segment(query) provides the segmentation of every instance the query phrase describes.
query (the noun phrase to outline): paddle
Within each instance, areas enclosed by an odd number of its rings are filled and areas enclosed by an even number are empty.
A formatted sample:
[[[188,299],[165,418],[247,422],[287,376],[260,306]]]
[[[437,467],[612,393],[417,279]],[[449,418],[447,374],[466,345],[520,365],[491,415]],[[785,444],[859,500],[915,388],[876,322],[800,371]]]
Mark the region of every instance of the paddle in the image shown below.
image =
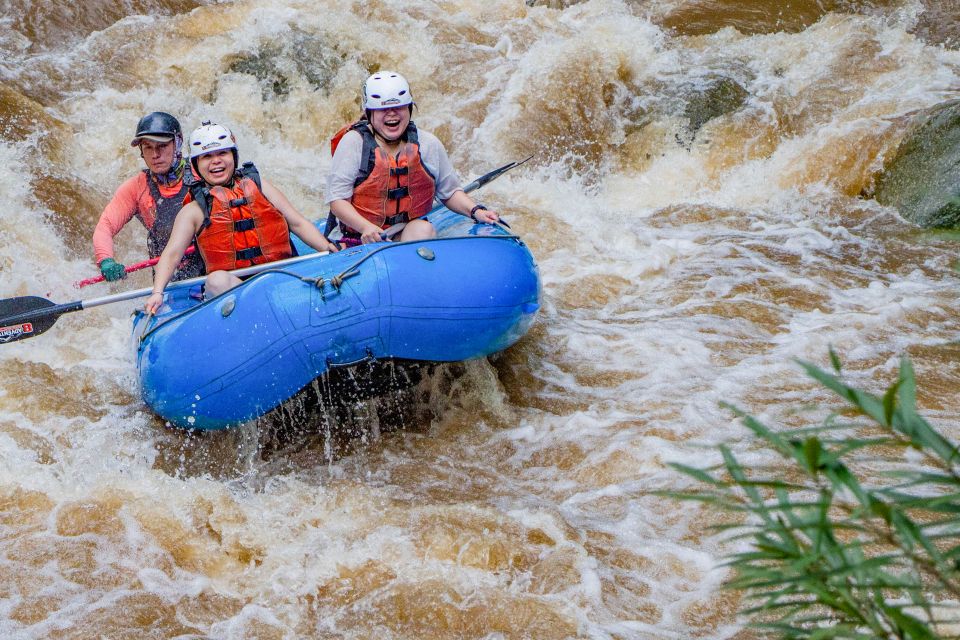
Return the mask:
[[[151,259],[126,266],[124,270],[127,273],[135,272],[145,268],[154,266],[160,261],[160,256]],[[78,288],[105,281],[107,279],[102,275],[89,278],[74,283],[74,286]],[[191,255],[197,249],[192,244],[184,253],[185,256]]]
[[[521,161],[514,161],[491,171],[479,177],[464,187],[463,192],[469,193],[487,184],[508,171],[525,163],[535,156],[532,155]],[[328,216],[323,233],[324,237],[328,237],[338,222],[332,211]],[[387,229],[380,235],[385,239],[387,239],[401,230],[406,223],[399,223]],[[441,202],[431,209],[428,215],[438,210],[443,207]]]
[[[515,161],[487,173],[471,182],[462,189],[466,194],[485,185],[498,177],[504,173],[525,163],[535,156],[532,155],[521,161]]]
[[[58,304],[44,298],[35,296],[24,296],[0,300],[0,344],[33,337],[47,331],[61,315],[85,309],[150,295],[152,291],[152,286],[132,291],[91,299]],[[329,252],[319,252],[230,271],[234,275],[241,277],[325,255]],[[206,276],[201,276],[172,283],[166,289],[191,286],[205,281]]]

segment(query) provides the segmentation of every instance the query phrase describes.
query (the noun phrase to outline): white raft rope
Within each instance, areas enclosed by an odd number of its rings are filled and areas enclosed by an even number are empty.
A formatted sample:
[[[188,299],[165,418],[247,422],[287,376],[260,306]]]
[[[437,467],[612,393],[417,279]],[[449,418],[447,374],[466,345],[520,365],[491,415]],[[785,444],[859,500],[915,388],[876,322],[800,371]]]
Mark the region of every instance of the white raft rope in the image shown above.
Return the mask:
[[[270,273],[284,274],[298,279],[319,289],[322,301],[326,301],[324,292],[327,282],[338,293],[345,280],[360,273],[359,268],[365,261],[382,251],[416,243],[424,243],[423,239],[413,241],[387,243],[368,252],[353,264],[338,274],[326,279],[322,276],[312,277],[302,275],[281,269],[269,269],[261,272],[258,276]],[[455,240],[470,239],[482,239],[519,240],[519,236],[512,233],[485,236],[465,235],[430,239],[426,242],[432,243]]]

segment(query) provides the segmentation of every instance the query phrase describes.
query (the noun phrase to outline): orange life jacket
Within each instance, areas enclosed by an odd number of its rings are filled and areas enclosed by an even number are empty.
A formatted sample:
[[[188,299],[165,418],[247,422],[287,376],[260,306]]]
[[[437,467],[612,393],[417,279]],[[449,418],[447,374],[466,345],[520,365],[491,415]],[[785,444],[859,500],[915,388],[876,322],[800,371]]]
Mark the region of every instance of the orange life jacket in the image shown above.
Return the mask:
[[[335,152],[337,145],[348,130],[356,130],[364,138],[360,174],[355,181],[351,204],[364,218],[385,229],[389,226],[421,217],[431,210],[435,193],[436,180],[423,163],[420,153],[417,129],[414,123],[410,122],[403,136],[404,141],[394,158],[379,148],[367,120],[363,119],[342,129],[331,140],[331,153]],[[346,234],[356,235],[360,232],[341,223],[341,230]]]
[[[196,201],[204,213],[204,221],[196,238],[197,245],[205,263],[208,273],[218,270],[230,270],[287,258],[293,255],[288,224],[282,214],[263,194],[260,188],[259,174],[252,163],[246,162],[238,171],[231,185],[210,187],[201,180],[192,186],[185,202]]]

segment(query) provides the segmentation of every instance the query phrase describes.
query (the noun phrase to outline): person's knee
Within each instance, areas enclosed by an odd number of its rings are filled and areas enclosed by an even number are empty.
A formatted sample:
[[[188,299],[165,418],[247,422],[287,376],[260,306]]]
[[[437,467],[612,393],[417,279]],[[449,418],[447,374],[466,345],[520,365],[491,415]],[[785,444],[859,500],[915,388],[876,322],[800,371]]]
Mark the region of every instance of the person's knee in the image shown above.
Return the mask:
[[[214,297],[232,288],[241,282],[239,279],[226,271],[221,270],[210,273],[207,277],[205,285],[205,291],[206,297]]]
[[[400,240],[405,241],[430,239],[436,236],[436,231],[434,227],[429,221],[423,220],[412,220],[403,230]]]

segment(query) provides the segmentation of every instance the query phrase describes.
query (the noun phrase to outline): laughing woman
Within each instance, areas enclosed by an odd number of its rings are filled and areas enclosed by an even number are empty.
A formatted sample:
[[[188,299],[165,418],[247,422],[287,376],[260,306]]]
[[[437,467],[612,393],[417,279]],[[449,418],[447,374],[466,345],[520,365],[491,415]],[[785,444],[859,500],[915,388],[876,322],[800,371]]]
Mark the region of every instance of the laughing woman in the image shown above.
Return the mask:
[[[414,103],[407,81],[397,72],[384,71],[372,74],[363,85],[362,98],[364,118],[340,131],[331,142],[333,161],[328,179],[327,200],[331,211],[339,221],[345,246],[382,241],[384,230],[394,225],[407,223],[399,237],[401,241],[426,239],[436,236],[436,231],[425,215],[430,211],[435,197],[451,210],[479,222],[492,223],[499,219],[498,213],[475,202],[462,190],[442,143],[432,134],[418,129],[411,120]]]
[[[241,280],[227,271],[234,269],[284,259],[294,255],[289,236],[291,232],[317,251],[336,251],[336,246],[327,241],[317,228],[300,213],[275,186],[261,178],[251,162],[238,167],[238,150],[233,134],[224,126],[205,122],[190,136],[190,161],[200,180],[192,185],[184,207],[178,213],[168,242],[155,269],[153,292],[144,305],[146,313],[155,313],[163,301],[163,292],[183,254],[195,237],[197,245],[206,265],[208,274],[205,286],[205,297],[213,297],[239,284]]]

